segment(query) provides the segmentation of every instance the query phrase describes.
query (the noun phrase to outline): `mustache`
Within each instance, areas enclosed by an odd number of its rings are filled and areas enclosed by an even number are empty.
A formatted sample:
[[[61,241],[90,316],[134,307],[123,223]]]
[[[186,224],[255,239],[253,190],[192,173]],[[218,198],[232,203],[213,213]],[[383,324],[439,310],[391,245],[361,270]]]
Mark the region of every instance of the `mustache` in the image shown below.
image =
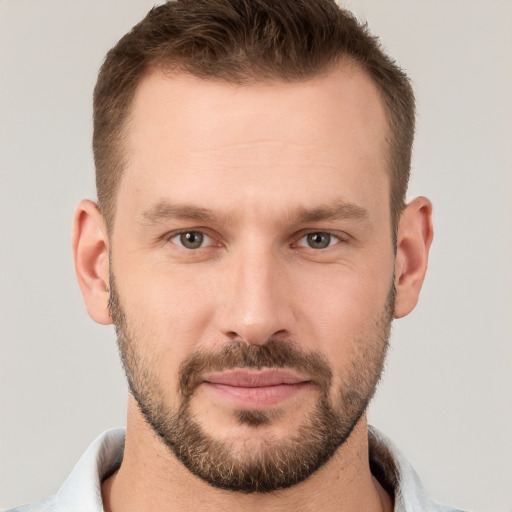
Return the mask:
[[[317,352],[307,352],[298,348],[291,341],[272,337],[263,345],[252,345],[242,341],[234,341],[227,344],[217,351],[199,351],[192,354],[180,364],[179,377],[179,391],[184,398],[190,397],[201,381],[201,375],[210,372],[220,372],[236,368],[246,368],[260,370],[264,368],[274,368],[294,370],[305,376],[321,388],[325,394],[330,387],[332,379],[332,371],[325,357]]]

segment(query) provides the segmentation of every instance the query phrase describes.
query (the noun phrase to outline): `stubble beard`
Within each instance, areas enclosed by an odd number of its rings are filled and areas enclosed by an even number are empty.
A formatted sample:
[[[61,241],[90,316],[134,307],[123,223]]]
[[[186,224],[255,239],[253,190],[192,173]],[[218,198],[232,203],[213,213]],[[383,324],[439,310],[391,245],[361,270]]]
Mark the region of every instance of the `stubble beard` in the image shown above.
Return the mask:
[[[176,411],[166,403],[165,394],[153,369],[157,367],[157,360],[141,350],[141,341],[130,328],[116,289],[113,275],[111,275],[109,307],[115,324],[119,349],[129,388],[144,418],[165,445],[190,472],[215,487],[243,493],[266,493],[290,487],[304,481],[328,461],[345,442],[366,410],[374,394],[381,375],[388,345],[394,305],[395,289],[391,289],[383,312],[376,322],[372,339],[356,340],[357,353],[351,367],[347,369],[335,400],[330,399],[333,377],[332,370],[323,356],[317,352],[304,352],[288,339],[271,337],[264,345],[250,345],[241,341],[230,342],[217,352],[198,351],[192,354],[181,364],[178,377],[180,405]],[[285,439],[262,437],[259,446],[235,450],[232,442],[216,439],[207,433],[191,409],[191,401],[198,386],[200,375],[208,371],[222,371],[233,368],[287,368],[309,376],[318,388],[319,396],[307,420]],[[234,410],[237,423],[257,429],[273,422],[281,410]]]

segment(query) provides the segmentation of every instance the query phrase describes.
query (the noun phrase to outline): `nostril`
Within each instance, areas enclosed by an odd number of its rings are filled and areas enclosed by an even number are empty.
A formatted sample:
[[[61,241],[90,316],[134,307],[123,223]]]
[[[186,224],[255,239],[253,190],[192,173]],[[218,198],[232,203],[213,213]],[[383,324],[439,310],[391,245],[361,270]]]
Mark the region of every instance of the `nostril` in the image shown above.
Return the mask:
[[[281,329],[274,332],[270,332],[267,334],[263,334],[263,329],[259,335],[253,332],[239,333],[233,331],[229,331],[225,333],[226,337],[232,342],[238,342],[250,344],[255,344],[262,345],[266,344],[269,340],[274,339],[288,339],[290,334],[286,329]]]

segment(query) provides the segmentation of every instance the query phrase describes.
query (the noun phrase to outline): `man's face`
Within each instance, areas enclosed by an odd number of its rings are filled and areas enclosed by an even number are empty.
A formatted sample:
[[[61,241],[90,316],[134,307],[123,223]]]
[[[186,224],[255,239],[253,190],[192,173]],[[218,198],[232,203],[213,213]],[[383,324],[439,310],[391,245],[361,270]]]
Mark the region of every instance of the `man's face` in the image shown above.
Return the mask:
[[[389,181],[386,169],[386,116],[378,93],[367,77],[355,67],[341,66],[329,74],[303,83],[262,83],[240,86],[183,76],[170,77],[155,71],[143,80],[135,96],[126,138],[127,164],[118,193],[111,247],[111,309],[130,386],[144,418],[173,452],[194,474],[217,486],[245,492],[269,491],[299,483],[326,462],[348,437],[366,409],[381,372],[393,309],[393,279],[394,257],[390,224]]]

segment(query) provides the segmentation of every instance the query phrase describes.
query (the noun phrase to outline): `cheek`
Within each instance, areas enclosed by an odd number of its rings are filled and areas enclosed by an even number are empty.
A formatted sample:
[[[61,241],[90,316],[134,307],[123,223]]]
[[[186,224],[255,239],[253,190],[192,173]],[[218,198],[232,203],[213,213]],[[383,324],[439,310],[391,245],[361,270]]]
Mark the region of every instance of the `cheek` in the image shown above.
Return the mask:
[[[175,390],[177,383],[177,377],[181,363],[190,353],[194,352],[208,330],[211,308],[201,287],[197,282],[191,282],[186,274],[175,271],[157,271],[154,267],[150,270],[140,271],[143,266],[136,264],[130,267],[115,267],[116,285],[125,315],[130,342],[141,359],[146,361],[147,370],[155,375],[164,390]]]
[[[208,305],[208,290],[212,285],[205,280],[206,275],[193,265],[173,265],[166,261],[165,255],[156,257],[152,255],[139,254],[132,258],[124,257],[114,262],[118,287],[122,296],[125,307],[133,312],[145,329],[152,333],[156,329],[172,332],[193,331],[195,327],[201,325],[204,308]]]
[[[302,328],[298,333],[305,342],[309,343],[308,349],[321,351],[330,362],[334,369],[342,370],[353,360],[364,357],[364,352],[380,338],[383,320],[386,316],[389,292],[392,284],[392,272],[381,269],[379,273],[374,266],[367,269],[344,268],[331,272],[322,279],[317,275],[313,286],[304,287],[300,293],[303,309],[300,316],[303,320]]]

